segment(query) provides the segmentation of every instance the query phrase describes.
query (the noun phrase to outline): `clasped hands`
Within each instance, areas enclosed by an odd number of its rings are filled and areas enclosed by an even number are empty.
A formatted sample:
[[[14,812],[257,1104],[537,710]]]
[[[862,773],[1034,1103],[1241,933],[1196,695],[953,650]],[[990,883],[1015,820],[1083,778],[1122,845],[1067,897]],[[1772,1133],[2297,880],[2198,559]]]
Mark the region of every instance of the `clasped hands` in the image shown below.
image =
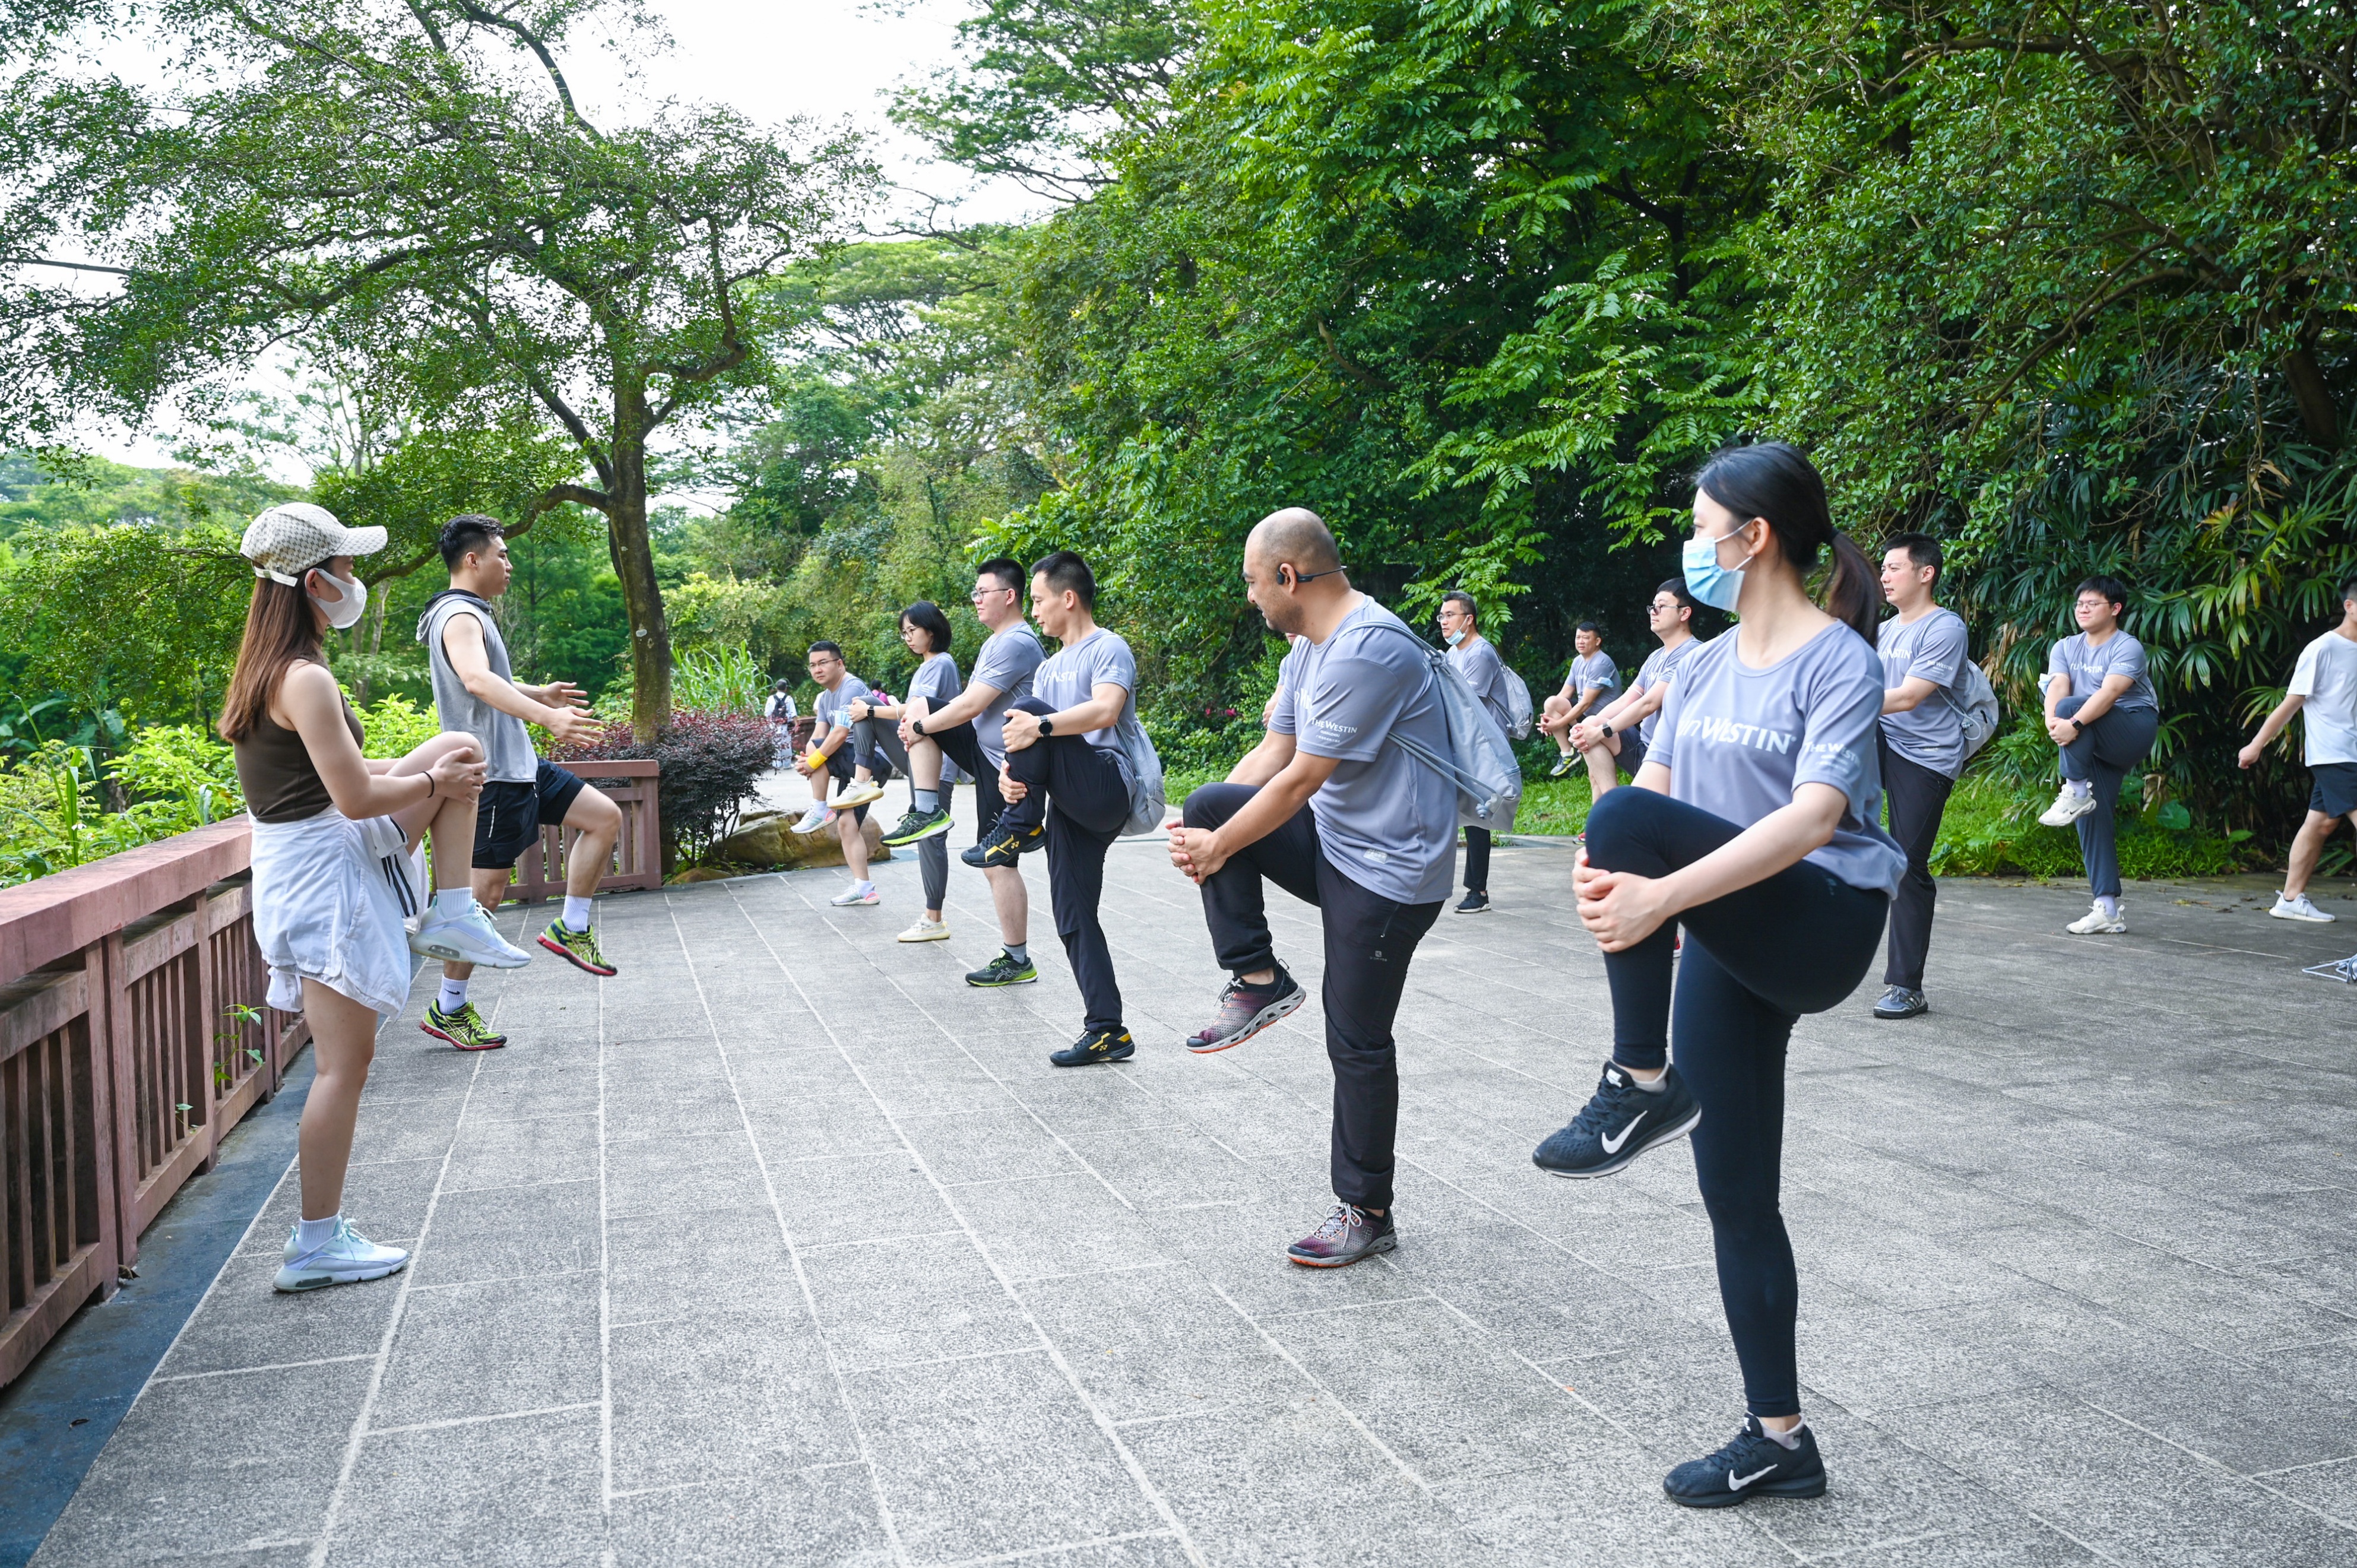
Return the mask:
[[[1573,875],[1578,917],[1604,952],[1621,951],[1643,942],[1675,913],[1663,879],[1593,867],[1584,846],[1577,853]]]

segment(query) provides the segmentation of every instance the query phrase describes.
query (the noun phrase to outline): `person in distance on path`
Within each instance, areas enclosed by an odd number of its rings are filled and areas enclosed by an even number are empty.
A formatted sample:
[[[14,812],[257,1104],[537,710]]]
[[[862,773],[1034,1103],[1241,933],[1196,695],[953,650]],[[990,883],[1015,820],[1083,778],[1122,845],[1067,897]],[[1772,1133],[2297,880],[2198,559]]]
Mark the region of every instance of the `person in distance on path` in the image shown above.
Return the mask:
[[[1545,701],[1537,727],[1555,739],[1561,753],[1549,776],[1559,778],[1570,773],[1581,757],[1569,736],[1572,726],[1602,705],[1620,685],[1619,671],[1602,647],[1602,627],[1596,621],[1582,621],[1575,631],[1576,658],[1568,667],[1563,688]]]
[[[2326,924],[2338,918],[2317,908],[2305,891],[2328,838],[2342,816],[2357,828],[2357,575],[2352,575],[2338,586],[2342,620],[2307,644],[2298,657],[2286,696],[2237,756],[2240,768],[2252,768],[2297,713],[2305,720],[2304,759],[2313,778],[2309,810],[2290,852],[2285,886],[2268,912],[2276,918]]]
[[[910,811],[881,840],[889,847],[916,844],[925,902],[920,919],[895,940],[909,943],[948,940],[950,932],[943,918],[948,873],[947,843],[942,835],[950,825],[950,814],[942,802],[944,760],[937,746],[918,756],[903,754],[910,778]],[[962,687],[952,649],[955,633],[937,604],[920,600],[904,608],[900,619],[901,639],[920,660],[904,701],[896,706],[856,698],[848,708],[856,722],[904,724],[955,699]]]
[[[449,575],[447,589],[428,599],[415,634],[426,647],[437,718],[446,730],[475,736],[488,760],[489,773],[479,807],[471,870],[474,898],[488,911],[503,901],[515,865],[548,822],[559,823],[575,834],[566,856],[565,900],[560,914],[540,933],[539,944],[589,974],[609,977],[617,970],[603,955],[592,918],[594,896],[610,865],[622,826],[621,810],[613,800],[562,767],[539,757],[526,725],[538,724],[562,743],[583,732],[588,722],[582,689],[560,680],[535,686],[517,685],[493,607],[508,588],[513,570],[500,523],[481,514],[460,514],[445,524],[437,543]],[[424,1031],[462,1050],[498,1048],[507,1037],[490,1030],[466,995],[473,964],[447,961],[439,993],[420,1024]]]
[[[1510,732],[1504,667],[1494,647],[1478,630],[1478,606],[1471,596],[1459,588],[1445,594],[1437,619],[1448,651],[1446,656],[1451,669],[1469,685],[1503,732]],[[1455,908],[1458,914],[1488,913],[1491,904],[1487,884],[1493,834],[1489,829],[1469,825],[1464,828],[1467,896]]]
[[[1029,695],[1044,652],[1024,621],[1021,600],[1024,575],[1018,563],[1000,556],[978,566],[969,602],[987,633],[963,693],[920,715],[902,720],[901,734],[915,770],[938,767],[944,757],[974,782],[978,821],[976,844],[960,857],[978,866],[1005,804],[998,786],[1005,762],[1003,715],[1011,703]],[[1028,955],[1028,889],[1017,866],[984,866],[1005,944],[989,964],[965,976],[968,984],[989,989],[1037,982],[1037,970]],[[888,842],[908,842],[903,835],[946,830],[949,813],[942,810],[936,831],[931,812],[896,827]]]
[[[1878,607],[1872,564],[1831,524],[1822,480],[1803,454],[1781,442],[1723,450],[1699,475],[1684,577],[1699,601],[1740,615],[1738,628],[1700,647],[1682,664],[1637,784],[1596,801],[1573,875],[1580,918],[1602,950],[1612,1002],[1614,1046],[1595,1094],[1577,1118],[1534,1151],[1540,1168],[1569,1178],[1609,1176],[1645,1152],[1687,1134],[1714,1239],[1721,1296],[1749,1406],[1742,1430],[1717,1453],[1674,1467],[1663,1483],[1672,1500],[1693,1507],[1725,1507],[1758,1495],[1813,1498],[1824,1492],[1824,1468],[1800,1411],[1795,1348],[1797,1273],[1779,1204],[1786,1047],[1796,1017],[1840,1003],[1867,973],[1906,858],[1881,827],[1876,740],[1885,685],[1872,639]],[[1805,578],[1829,546],[1835,555],[1825,612],[1808,598]],[[1672,963],[1675,925],[1684,927],[1684,958]],[[1674,1008],[1676,1062],[1667,1058]]]
[[[1598,714],[1574,724],[1568,737],[1585,760],[1591,783],[1591,802],[1618,786],[1620,775],[1633,779],[1641,768],[1676,669],[1699,644],[1691,628],[1697,604],[1681,579],[1670,579],[1660,585],[1648,606],[1649,623],[1661,645],[1647,659],[1627,693]]]
[[[1334,1087],[1329,1166],[1337,1203],[1321,1226],[1288,1247],[1293,1262],[1339,1268],[1394,1248],[1394,1186],[1399,1091],[1394,1026],[1413,955],[1442,908],[1452,881],[1458,820],[1455,785],[1391,740],[1404,736],[1439,756],[1449,755],[1444,704],[1424,643],[1396,617],[1348,583],[1332,534],[1316,514],[1296,507],[1270,514],[1247,537],[1243,564],[1248,596],[1273,630],[1292,638],[1263,741],[1222,782],[1193,790],[1169,836],[1172,863],[1199,885],[1218,961],[1232,973],[1214,1022],[1186,1042],[1197,1053],[1230,1049],[1301,1006],[1306,992],[1276,958],[1264,902],[1266,881],[1320,908],[1325,969],[1321,994]]]
[[[1030,584],[1034,618],[1061,647],[1036,671],[1032,695],[1013,701],[1002,718],[1006,761],[999,789],[1007,802],[984,850],[985,866],[1014,869],[1022,853],[1045,847],[1055,921],[1086,1008],[1082,1033],[1072,1046],[1049,1054],[1053,1066],[1074,1067],[1119,1061],[1134,1054],[1134,1040],[1123,1024],[1123,1003],[1100,916],[1105,854],[1130,814],[1131,764],[1121,748],[1119,728],[1135,725],[1135,660],[1125,639],[1095,623],[1095,578],[1084,559],[1071,551],[1056,551],[1034,564]]]
[[[796,769],[810,779],[814,805],[793,831],[810,832],[832,820],[853,882],[829,901],[832,907],[874,906],[881,897],[871,879],[864,828],[868,802],[882,793],[875,789],[855,800],[854,781],[867,778],[870,768],[887,766],[879,755],[856,756],[849,704],[870,693],[864,680],[847,672],[841,647],[831,640],[821,640],[809,647],[807,668],[812,680],[822,688],[813,706],[814,723],[811,752],[796,760]],[[831,810],[824,798],[829,780],[845,786]]]
[[[2120,627],[2128,590],[2117,578],[2100,575],[2085,578],[2076,592],[2073,612],[2082,632],[2053,643],[2044,684],[2046,729],[2058,746],[2064,785],[2039,822],[2048,826],[2075,826],[2093,901],[2090,913],[2065,928],[2072,934],[2120,934],[2128,929],[2121,912],[2121,881],[2116,851],[2115,809],[2122,783],[2145,759],[2158,736],[2159,719],[2145,648]]]
[[[1898,612],[1878,628],[1877,641],[1887,682],[1877,747],[1892,834],[1908,856],[1908,868],[1895,897],[1889,920],[1884,992],[1872,1009],[1878,1019],[1904,1019],[1926,1011],[1923,979],[1937,889],[1928,864],[1950,793],[1967,759],[1963,717],[1964,694],[1954,690],[1969,659],[1966,626],[1960,618],[1933,601],[1943,559],[1937,541],[1910,532],[1887,539],[1880,576],[1883,596]]]

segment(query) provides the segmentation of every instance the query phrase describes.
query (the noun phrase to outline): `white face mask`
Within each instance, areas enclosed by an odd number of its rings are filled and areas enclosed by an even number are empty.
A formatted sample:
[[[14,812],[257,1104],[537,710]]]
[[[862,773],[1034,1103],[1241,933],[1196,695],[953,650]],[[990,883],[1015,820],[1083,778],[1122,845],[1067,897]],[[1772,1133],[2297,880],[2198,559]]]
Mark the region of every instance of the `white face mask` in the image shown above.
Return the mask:
[[[1461,628],[1456,630],[1444,632],[1444,639],[1448,645],[1454,647],[1461,643],[1467,635],[1467,630]]]
[[[336,629],[346,629],[356,624],[365,612],[368,596],[366,583],[337,578],[324,568],[317,568],[317,575],[338,587],[340,596],[331,603],[315,598],[326,615],[329,626]]]

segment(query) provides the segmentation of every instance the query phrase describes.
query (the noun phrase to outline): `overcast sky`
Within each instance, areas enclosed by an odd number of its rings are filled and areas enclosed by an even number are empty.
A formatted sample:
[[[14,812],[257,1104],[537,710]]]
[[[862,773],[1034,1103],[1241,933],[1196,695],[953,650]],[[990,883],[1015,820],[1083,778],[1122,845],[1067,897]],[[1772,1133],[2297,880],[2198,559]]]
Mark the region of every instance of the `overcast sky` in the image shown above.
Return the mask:
[[[629,82],[623,62],[606,52],[576,48],[561,60],[587,116],[630,116],[630,98],[724,101],[758,121],[777,122],[800,114],[828,122],[849,120],[870,135],[888,178],[906,191],[890,193],[871,220],[878,229],[890,229],[893,218],[922,209],[918,193],[959,201],[949,216],[964,222],[1017,220],[1039,213],[1039,200],[1009,184],[978,188],[961,170],[928,162],[922,147],[890,127],[884,112],[891,88],[952,61],[955,24],[976,8],[965,0],[917,0],[889,9],[853,0],[653,0],[652,7],[667,19],[674,45],[667,53],[635,59],[637,82]],[[168,430],[130,437],[118,429],[77,432],[78,443],[118,461],[155,467],[171,462]],[[265,371],[256,382],[275,386],[278,380]]]

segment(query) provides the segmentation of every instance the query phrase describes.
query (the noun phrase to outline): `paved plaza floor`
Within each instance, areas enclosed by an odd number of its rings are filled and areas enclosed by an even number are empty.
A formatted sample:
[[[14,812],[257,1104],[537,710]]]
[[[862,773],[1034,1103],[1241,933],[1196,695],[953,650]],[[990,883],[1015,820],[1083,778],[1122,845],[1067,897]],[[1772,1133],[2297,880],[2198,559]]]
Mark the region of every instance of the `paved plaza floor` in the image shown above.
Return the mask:
[[[1550,1179],[1527,1156],[1588,1094],[1609,1036],[1601,961],[1570,916],[1564,850],[1500,849],[1491,916],[1444,917],[1416,958],[1400,1025],[1404,1096],[1396,1254],[1336,1273],[1294,1269],[1280,1252],[1325,1211],[1329,1079],[1318,1006],[1226,1055],[1187,1054],[1220,984],[1193,892],[1148,843],[1113,852],[1106,912],[1139,1055],[1117,1068],[1049,1069],[1080,1016],[1032,859],[1039,985],[986,994],[961,983],[996,947],[981,877],[953,867],[951,942],[895,945],[917,908],[913,861],[878,867],[882,907],[830,909],[841,872],[804,872],[613,897],[601,915],[619,977],[599,983],[548,957],[477,991],[511,1047],[469,1058],[436,1046],[406,1017],[387,1028],[364,1109],[347,1211],[417,1257],[398,1279],[290,1299],[268,1288],[296,1203],[290,1173],[113,1437],[36,1559],[45,1568],[183,1560],[243,1564],[2240,1564],[2348,1568],[2357,1545],[2357,990],[2298,973],[2357,946],[2357,902],[2336,928],[2287,925],[2238,890],[2132,886],[2126,938],[2066,937],[2084,895],[2060,887],[1948,884],[1934,942],[1931,1015],[1896,1026],[1867,1015],[1876,986],[1799,1027],[1792,1050],[1784,1205],[1802,1267],[1801,1376],[1832,1477],[1827,1498],[1695,1514],[1663,1499],[1662,1472],[1725,1441],[1743,1410],[1688,1154],[1674,1147],[1601,1184]],[[1316,912],[1276,896],[1280,951],[1316,989]]]

